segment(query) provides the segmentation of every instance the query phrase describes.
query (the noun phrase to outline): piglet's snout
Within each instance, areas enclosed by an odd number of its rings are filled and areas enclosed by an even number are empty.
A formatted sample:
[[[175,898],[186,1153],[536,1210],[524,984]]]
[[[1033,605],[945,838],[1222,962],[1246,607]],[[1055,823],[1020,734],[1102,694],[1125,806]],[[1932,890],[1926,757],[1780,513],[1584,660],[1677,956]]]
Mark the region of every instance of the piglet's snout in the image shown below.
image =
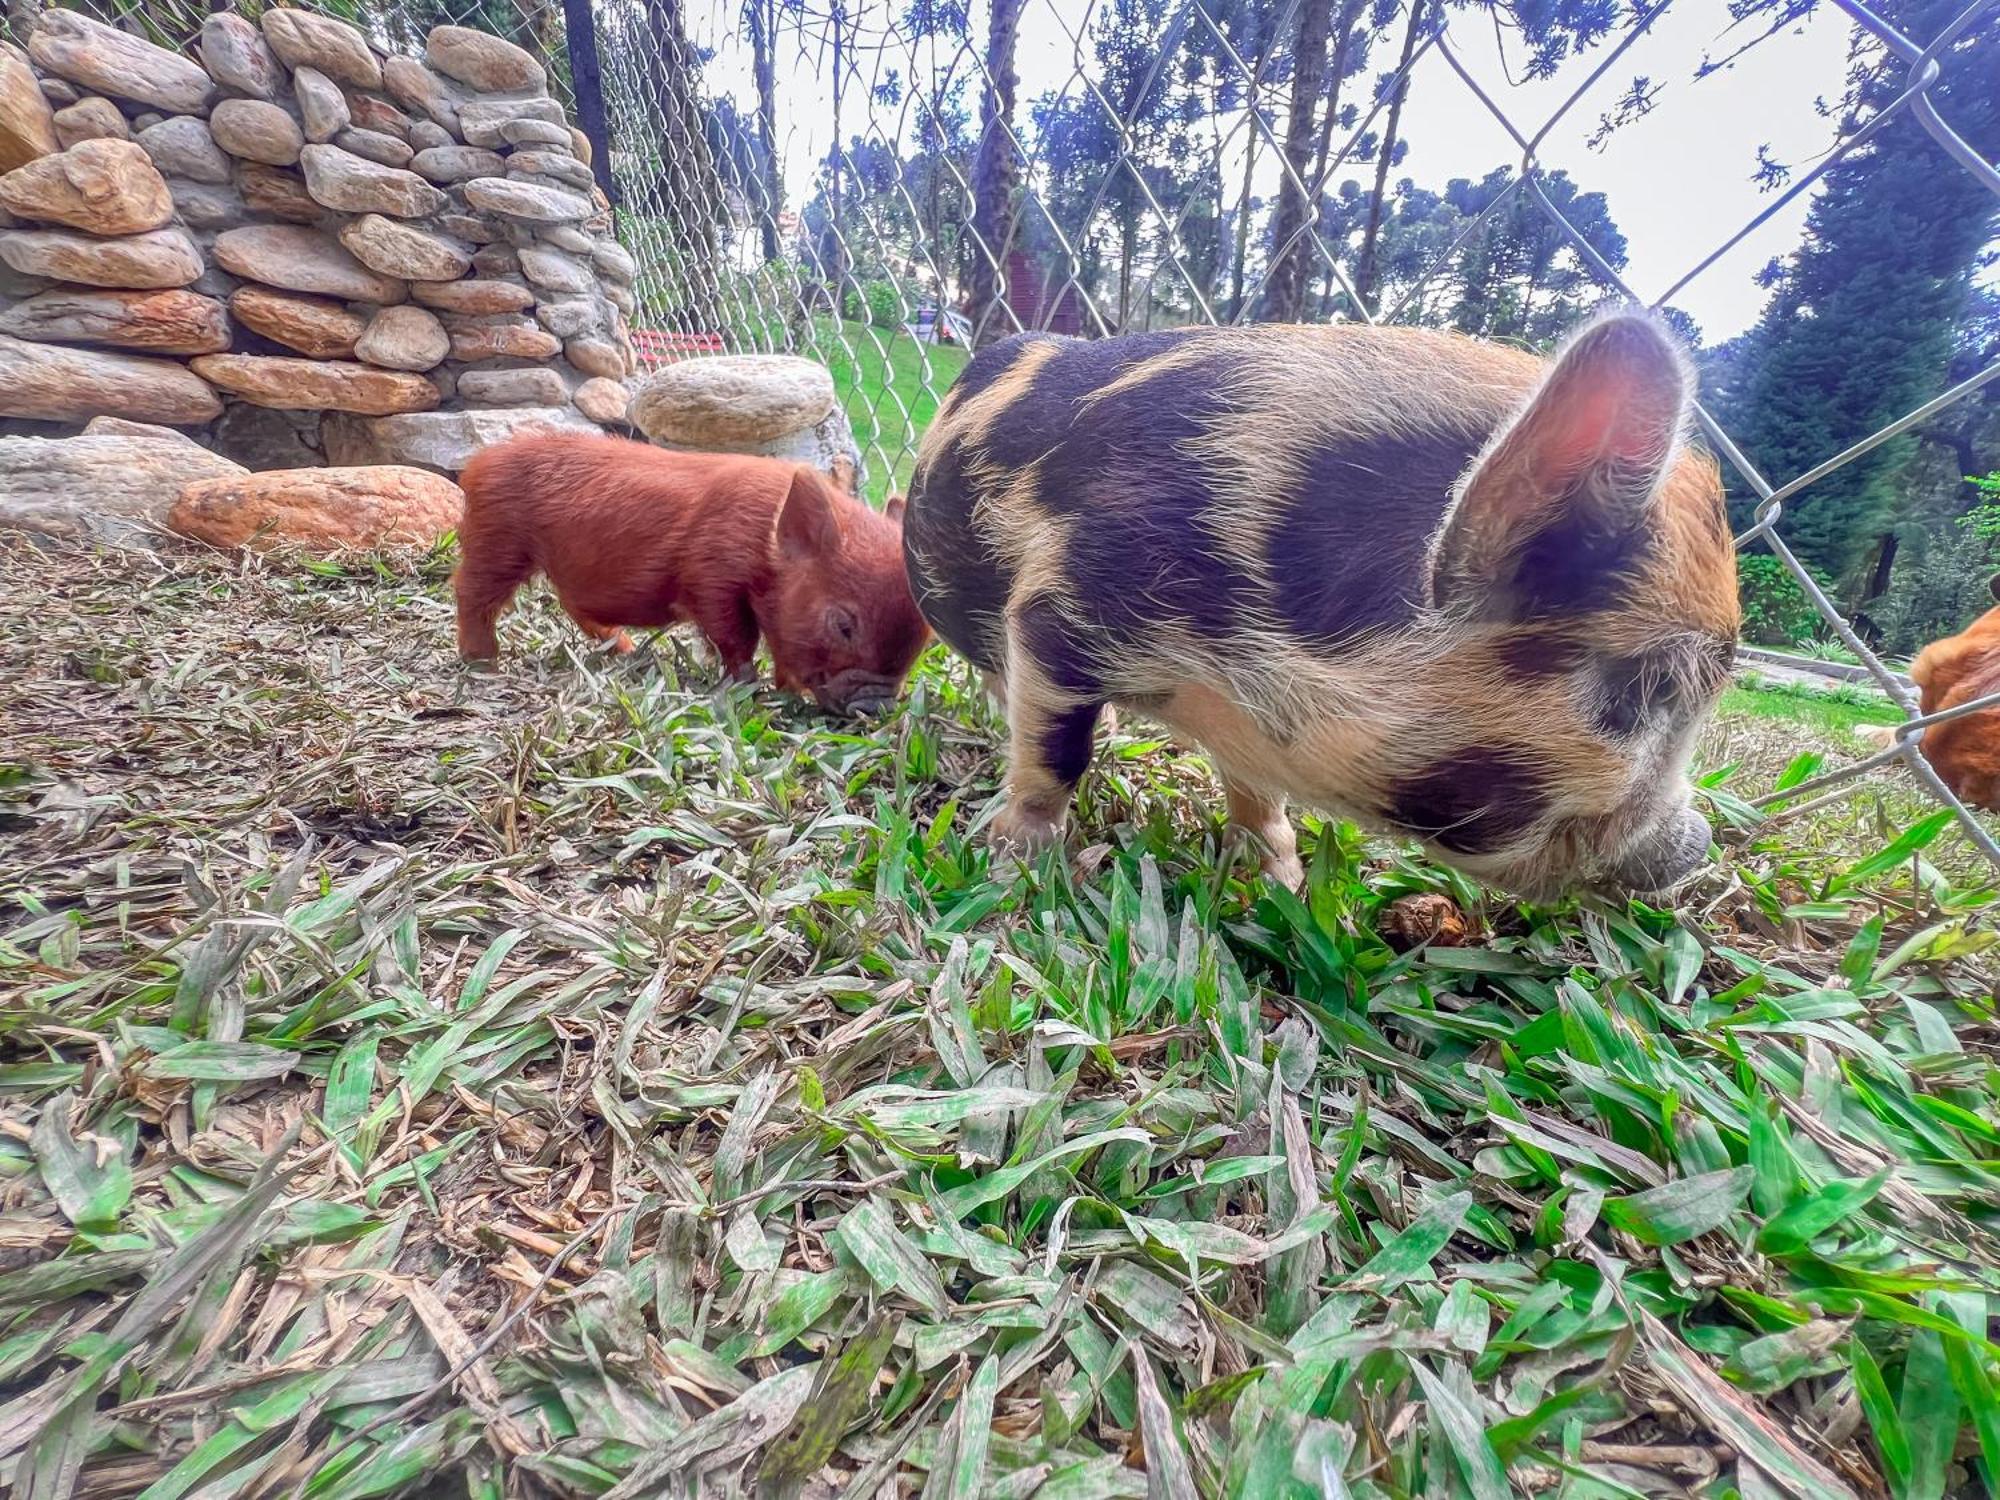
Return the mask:
[[[899,694],[901,683],[872,673],[850,671],[831,678],[815,695],[823,706],[830,710],[858,717],[877,718],[892,708]]]
[[[1623,889],[1643,893],[1669,888],[1703,864],[1712,837],[1709,824],[1692,806],[1683,806],[1656,826],[1642,841],[1627,849],[1609,873],[1612,882]]]

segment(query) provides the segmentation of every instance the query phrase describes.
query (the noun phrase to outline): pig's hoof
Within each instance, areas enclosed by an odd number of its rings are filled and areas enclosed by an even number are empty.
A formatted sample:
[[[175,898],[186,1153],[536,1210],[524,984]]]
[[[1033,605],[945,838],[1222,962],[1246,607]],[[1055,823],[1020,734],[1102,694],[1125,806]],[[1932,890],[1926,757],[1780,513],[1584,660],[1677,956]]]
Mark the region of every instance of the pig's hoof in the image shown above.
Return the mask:
[[[1274,884],[1282,886],[1295,892],[1301,890],[1305,886],[1306,873],[1301,859],[1296,854],[1287,856],[1265,855],[1260,860],[1261,873]]]
[[[1025,808],[1018,803],[1010,803],[991,824],[991,841],[1000,854],[1017,861],[1024,861],[1060,843],[1062,832],[1061,814],[1052,815]]]
[[[628,655],[634,653],[638,648],[627,632],[620,630],[613,634],[608,642],[613,652],[619,655]]]

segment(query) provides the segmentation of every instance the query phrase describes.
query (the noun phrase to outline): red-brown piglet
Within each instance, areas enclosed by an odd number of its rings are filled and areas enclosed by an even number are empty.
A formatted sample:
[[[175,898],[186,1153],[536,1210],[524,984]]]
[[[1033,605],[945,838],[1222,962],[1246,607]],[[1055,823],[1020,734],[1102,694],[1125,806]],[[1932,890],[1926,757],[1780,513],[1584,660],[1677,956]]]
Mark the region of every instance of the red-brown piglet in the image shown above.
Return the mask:
[[[871,713],[891,704],[930,635],[908,585],[901,549],[901,500],[878,514],[807,467],[761,457],[671,452],[614,437],[529,435],[476,454],[459,479],[465,496],[456,582],[459,654],[470,661],[497,657],[496,621],[522,583],[538,572],[547,576],[563,608],[586,633],[629,652],[625,627],[650,628],[691,621],[711,643],[732,680],[751,681],[759,637],[769,645],[777,685],[840,712]]]

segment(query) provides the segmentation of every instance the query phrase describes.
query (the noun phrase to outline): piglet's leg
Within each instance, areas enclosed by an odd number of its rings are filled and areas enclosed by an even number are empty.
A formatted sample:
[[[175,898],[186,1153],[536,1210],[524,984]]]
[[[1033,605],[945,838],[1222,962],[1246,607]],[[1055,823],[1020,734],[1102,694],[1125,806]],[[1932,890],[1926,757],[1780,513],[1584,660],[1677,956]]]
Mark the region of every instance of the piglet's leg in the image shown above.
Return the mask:
[[[585,633],[594,639],[608,643],[614,651],[620,654],[630,654],[636,650],[635,644],[623,628],[605,624],[572,612],[572,618]]]
[[[1298,854],[1296,836],[1281,799],[1274,798],[1222,772],[1231,832],[1248,836],[1258,850],[1262,872],[1274,882],[1296,889],[1304,883],[1304,869]]]
[[[1095,727],[1104,704],[1080,699],[1051,687],[1033,663],[1016,658],[1007,678],[1007,710],[1010,732],[1010,760],[1007,781],[1008,803],[992,825],[996,842],[1015,851],[1033,852],[1059,842],[1065,812],[1091,757]]]
[[[747,683],[756,680],[755,654],[761,632],[747,595],[740,593],[699,595],[688,602],[688,615],[716,651],[728,682]]]

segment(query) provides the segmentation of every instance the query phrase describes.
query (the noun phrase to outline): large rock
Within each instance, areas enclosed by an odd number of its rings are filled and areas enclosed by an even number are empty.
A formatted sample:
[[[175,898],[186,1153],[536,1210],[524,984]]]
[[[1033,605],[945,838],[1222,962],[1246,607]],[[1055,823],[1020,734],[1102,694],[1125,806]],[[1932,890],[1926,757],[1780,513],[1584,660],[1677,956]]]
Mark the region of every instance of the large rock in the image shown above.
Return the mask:
[[[274,104],[258,99],[227,99],[215,105],[210,124],[214,142],[231,156],[271,167],[286,167],[297,162],[305,141],[300,127],[286,111]]]
[[[7,173],[60,149],[54,126],[53,111],[26,60],[11,49],[0,47],[0,173]]]
[[[201,120],[187,116],[177,116],[160,122],[139,132],[136,138],[159,172],[168,176],[206,184],[221,184],[231,181],[232,166],[229,158],[217,144],[208,125]]]
[[[162,354],[185,355],[220,352],[229,348],[231,332],[223,304],[187,290],[124,290],[63,287],[38,294],[0,308],[0,333],[37,341],[104,344]]]
[[[196,357],[190,364],[194,372],[223,390],[254,404],[281,409],[346,411],[369,415],[425,411],[437,406],[440,394],[432,383],[412,374],[369,368],[360,364],[271,356],[221,354]]]
[[[265,9],[261,22],[266,40],[282,62],[293,68],[310,67],[336,82],[366,89],[380,89],[383,83],[382,67],[360,30],[339,20],[310,11],[271,7]]]
[[[457,396],[465,405],[473,407],[547,407],[561,404],[568,396],[562,377],[553,369],[532,367],[506,370],[466,370],[458,376]]]
[[[564,252],[537,245],[529,245],[519,249],[519,260],[523,274],[532,285],[547,291],[576,294],[585,294],[595,291],[598,280],[589,266]]]
[[[623,423],[627,418],[630,396],[628,389],[623,383],[609,378],[594,377],[580,384],[572,398],[577,410],[594,422],[605,425]]]
[[[98,139],[132,140],[132,131],[123,113],[110,100],[97,96],[90,96],[58,109],[53,116],[55,132],[61,148],[67,150],[87,140]]]
[[[685,360],[652,374],[635,392],[631,409],[632,422],[656,441],[694,448],[746,448],[771,443],[815,426],[831,412],[836,396],[830,372],[813,361],[788,355],[736,355]]]
[[[256,225],[226,232],[218,237],[213,250],[219,263],[227,270],[243,278],[286,289],[385,305],[405,301],[405,283],[365,267],[331,236],[315,229],[287,225]],[[0,238],[0,254],[4,254],[4,240]]]
[[[466,315],[485,315],[506,314],[525,311],[534,304],[534,293],[526,286],[499,280],[476,279],[455,281],[414,283],[411,289],[414,300],[424,306],[443,311]]]
[[[419,306],[403,305],[385,308],[376,313],[356,347],[356,356],[369,364],[397,370],[420,372],[431,370],[444,361],[450,351],[450,339],[436,315]]]
[[[191,442],[108,434],[64,438],[0,437],[0,527],[141,548],[157,541],[172,507],[188,483],[241,476],[247,471]]]
[[[334,144],[346,151],[382,166],[400,169],[410,167],[415,151],[405,140],[390,134],[352,126],[335,136]]]
[[[313,144],[303,148],[300,158],[308,191],[315,201],[328,208],[351,214],[377,213],[402,218],[420,217],[439,212],[449,201],[444,193],[411,171],[376,164],[333,145]]]
[[[540,361],[552,358],[562,350],[561,342],[538,326],[524,322],[452,326],[450,333],[450,354],[452,358],[468,364],[496,358],[511,358]]]
[[[350,359],[367,325],[366,320],[347,311],[338,301],[246,285],[230,297],[230,310],[245,328],[316,359]]]
[[[506,129],[511,122],[530,119],[558,125],[567,124],[561,106],[548,97],[514,100],[470,100],[461,105],[458,112],[461,136],[469,144],[493,148],[506,144]]]
[[[498,178],[486,177],[467,181],[463,189],[468,203],[476,209],[530,222],[577,222],[588,218],[596,211],[588,199],[562,189]]]
[[[339,231],[339,240],[358,261],[376,272],[415,282],[449,282],[464,275],[471,267],[472,253],[470,247],[378,214],[369,214],[347,222]]]
[[[464,496],[454,483],[426,470],[399,466],[301,468],[197,481],[184,487],[166,519],[169,528],[182,536],[221,547],[299,544],[315,549],[365,549],[394,544],[431,545],[459,523]]]
[[[294,93],[300,108],[305,140],[317,143],[328,142],[351,125],[351,109],[337,84],[318,70],[309,67],[299,69],[293,77]]]
[[[246,206],[258,216],[279,219],[292,224],[314,224],[323,216],[324,211],[310,196],[296,174],[282,169],[246,162],[237,171],[237,183]]]
[[[543,408],[502,408],[435,412],[370,419],[330,414],[323,428],[327,456],[334,464],[412,464],[456,474],[477,451],[529,431],[594,434],[601,430],[567,406]]]
[[[421,114],[455,139],[461,136],[461,110],[468,101],[459,89],[416,59],[392,55],[383,63],[385,84],[390,95],[405,108]]]
[[[567,188],[587,194],[594,185],[594,178],[590,168],[565,152],[534,149],[517,149],[507,159],[507,174],[510,178],[523,177],[550,179]]]
[[[215,82],[233,93],[264,101],[274,100],[284,78],[276,58],[256,27],[234,12],[209,15],[202,25],[199,42],[201,62]]]
[[[149,289],[186,286],[200,279],[205,264],[194,242],[180,229],[161,229],[142,234],[107,240],[69,230],[0,230],[0,261],[25,274],[98,287]]]
[[[50,8],[42,12],[28,44],[31,58],[42,69],[101,93],[177,114],[204,114],[215,94],[214,84],[200,66],[186,58],[72,10]]]
[[[527,51],[487,32],[459,26],[438,26],[428,34],[425,55],[432,68],[480,93],[493,93],[513,91],[544,92],[548,81],[544,68]]]
[[[0,177],[0,208],[21,218],[60,224],[104,236],[130,235],[158,229],[170,222],[174,211],[171,193],[145,150],[130,141],[88,140],[69,150],[41,157]],[[201,130],[199,121],[187,122]]]
[[[215,419],[222,407],[212,388],[176,362],[32,342],[0,334],[0,416],[79,424],[101,414],[167,425],[198,425]]]
[[[503,175],[505,168],[504,159],[496,152],[483,148],[454,145],[444,145],[418,151],[410,164],[412,169],[434,183],[451,184],[478,177]]]

